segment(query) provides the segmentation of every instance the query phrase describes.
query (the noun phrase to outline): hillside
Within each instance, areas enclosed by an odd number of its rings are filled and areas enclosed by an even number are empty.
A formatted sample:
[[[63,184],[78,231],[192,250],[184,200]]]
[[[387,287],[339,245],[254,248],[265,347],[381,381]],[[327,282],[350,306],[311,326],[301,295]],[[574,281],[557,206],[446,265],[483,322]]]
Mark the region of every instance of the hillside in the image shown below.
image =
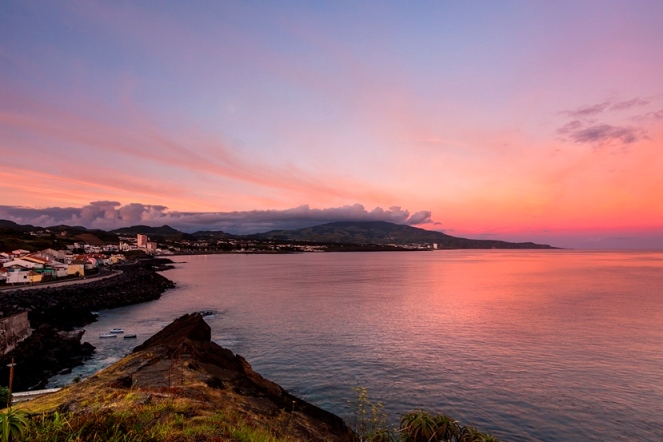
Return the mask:
[[[151,235],[155,235],[167,237],[181,237],[183,233],[167,225],[165,225],[158,227],[153,227],[145,225],[136,225],[134,226],[126,227],[113,230],[110,232],[119,235],[133,235],[140,234]]]
[[[0,229],[7,229],[13,231],[30,231],[34,229],[35,229],[35,227],[31,225],[20,225],[12,221],[0,219]]]
[[[35,251],[51,247],[54,243],[53,239],[38,237],[30,235],[29,231],[25,231],[14,227],[13,226],[5,227],[0,226],[0,251],[10,251],[18,249],[22,249],[31,251]]]
[[[81,242],[92,245],[116,244],[119,240],[116,234],[98,229],[89,230],[82,226],[74,226],[60,225],[44,227],[29,225],[21,225],[9,220],[0,220],[0,251],[9,251],[17,249],[24,249],[30,251],[36,251],[48,248],[60,249],[77,242]]]
[[[420,244],[437,244],[439,249],[546,249],[554,247],[529,242],[523,243],[512,243],[504,241],[490,240],[478,240],[454,237],[440,232],[430,231],[409,226],[380,221],[372,221],[370,222],[334,222],[322,225],[294,230],[276,230],[256,235],[262,238],[269,238],[277,240],[303,241],[325,243],[378,244],[382,245],[391,244],[399,245]]]
[[[223,231],[197,231],[192,234],[192,236],[201,239],[230,239],[241,238],[241,236],[230,234]]]

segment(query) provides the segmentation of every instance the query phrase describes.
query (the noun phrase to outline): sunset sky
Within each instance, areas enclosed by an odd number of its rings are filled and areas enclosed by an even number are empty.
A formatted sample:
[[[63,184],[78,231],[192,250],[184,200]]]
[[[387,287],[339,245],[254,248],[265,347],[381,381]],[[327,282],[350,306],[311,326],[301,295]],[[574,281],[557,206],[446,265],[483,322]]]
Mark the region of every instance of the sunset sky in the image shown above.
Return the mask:
[[[312,225],[337,220],[381,219],[466,237],[541,242],[563,247],[590,248],[663,248],[663,1],[424,1],[420,2],[84,1],[10,1],[0,1],[0,219],[46,226],[63,223],[106,229],[135,224],[168,225],[188,231],[211,230],[246,233]]]

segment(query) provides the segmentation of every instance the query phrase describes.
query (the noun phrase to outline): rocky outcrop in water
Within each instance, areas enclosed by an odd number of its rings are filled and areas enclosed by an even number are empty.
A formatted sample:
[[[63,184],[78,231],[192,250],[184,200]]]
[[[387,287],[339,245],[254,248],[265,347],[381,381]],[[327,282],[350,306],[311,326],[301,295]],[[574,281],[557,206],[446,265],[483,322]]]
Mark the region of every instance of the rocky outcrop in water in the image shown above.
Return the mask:
[[[134,349],[134,354],[149,355],[150,362],[131,374],[132,386],[148,385],[152,387],[178,386],[178,379],[203,382],[211,388],[231,391],[242,396],[247,406],[270,415],[276,415],[281,410],[304,417],[297,430],[309,440],[351,440],[352,433],[341,418],[292,395],[277,384],[256,373],[246,359],[211,341],[211,330],[200,313],[182,316],[158,333]],[[155,368],[159,365],[171,367],[169,379],[158,375],[159,371]],[[172,367],[176,367],[174,375]]]

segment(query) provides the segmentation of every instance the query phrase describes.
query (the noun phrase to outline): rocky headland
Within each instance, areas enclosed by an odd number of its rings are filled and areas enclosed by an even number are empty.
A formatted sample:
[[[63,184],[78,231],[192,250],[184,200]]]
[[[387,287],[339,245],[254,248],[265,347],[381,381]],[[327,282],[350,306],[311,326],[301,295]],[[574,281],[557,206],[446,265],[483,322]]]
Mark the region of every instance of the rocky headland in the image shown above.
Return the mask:
[[[169,260],[158,259],[141,261],[118,267],[116,276],[103,279],[92,279],[81,284],[68,285],[0,292],[0,318],[27,311],[33,333],[9,353],[0,357],[0,385],[7,386],[8,374],[7,364],[14,358],[17,365],[12,389],[18,391],[43,387],[51,376],[80,364],[94,352],[94,347],[86,342],[82,342],[83,332],[71,332],[74,327],[81,327],[96,320],[94,312],[158,299],[168,289],[174,287],[174,283],[155,271],[168,265]]]
[[[75,431],[80,440],[88,440],[89,434],[108,435],[119,429],[124,436],[132,436],[138,430],[142,435],[153,434],[148,440],[179,440],[222,441],[231,440],[348,441],[355,440],[354,435],[341,418],[292,395],[275,383],[255,372],[244,358],[212,342],[210,328],[201,315],[197,313],[181,317],[138,347],[126,357],[91,377],[60,391],[20,405],[22,409],[34,415],[47,415],[56,411],[68,420],[68,434],[61,434],[63,439]]]

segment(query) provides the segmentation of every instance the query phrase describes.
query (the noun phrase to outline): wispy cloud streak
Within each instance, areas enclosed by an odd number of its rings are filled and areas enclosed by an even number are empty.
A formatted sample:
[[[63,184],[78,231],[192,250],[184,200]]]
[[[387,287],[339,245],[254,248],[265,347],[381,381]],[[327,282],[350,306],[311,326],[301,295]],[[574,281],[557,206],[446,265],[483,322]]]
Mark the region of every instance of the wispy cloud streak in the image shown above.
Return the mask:
[[[609,100],[598,103],[560,112],[561,115],[573,118],[555,131],[563,140],[578,144],[587,144],[599,149],[608,146],[616,146],[625,148],[644,139],[648,139],[648,132],[645,126],[646,123],[656,119],[657,113],[653,112],[645,112],[630,116],[629,120],[638,124],[634,125],[615,124],[611,121],[618,117],[620,121],[625,118],[620,115],[624,112],[644,107],[650,104],[652,100],[637,97],[632,99],[620,101]]]
[[[95,154],[100,161],[100,169],[117,168],[120,175],[124,169],[137,168],[140,163],[140,171],[149,171],[154,165],[178,173],[184,172],[213,179],[229,180],[259,189],[279,190],[288,194],[297,194],[303,199],[315,198],[325,200],[344,199],[365,200],[367,194],[379,200],[385,201],[391,199],[387,193],[364,183],[361,177],[355,178],[340,176],[330,169],[315,172],[289,163],[281,164],[266,161],[253,155],[242,154],[242,149],[216,136],[206,135],[194,130],[175,135],[157,127],[137,109],[132,109],[132,114],[141,116],[131,124],[117,125],[109,123],[113,118],[108,118],[104,121],[61,110],[18,97],[13,97],[25,111],[21,112],[0,110],[0,129],[11,135],[15,143],[30,147],[37,164],[40,158],[51,158],[49,165],[60,163],[70,176],[82,177],[86,173],[73,167],[82,155]],[[117,180],[118,190],[128,191],[132,187],[133,179]],[[114,180],[114,174],[108,170],[100,176],[110,184]],[[55,156],[52,156],[53,144],[68,146]],[[18,152],[5,142],[7,151]],[[95,177],[89,182],[96,187]],[[136,175],[139,182],[142,175]],[[199,203],[205,197],[199,196]]]

